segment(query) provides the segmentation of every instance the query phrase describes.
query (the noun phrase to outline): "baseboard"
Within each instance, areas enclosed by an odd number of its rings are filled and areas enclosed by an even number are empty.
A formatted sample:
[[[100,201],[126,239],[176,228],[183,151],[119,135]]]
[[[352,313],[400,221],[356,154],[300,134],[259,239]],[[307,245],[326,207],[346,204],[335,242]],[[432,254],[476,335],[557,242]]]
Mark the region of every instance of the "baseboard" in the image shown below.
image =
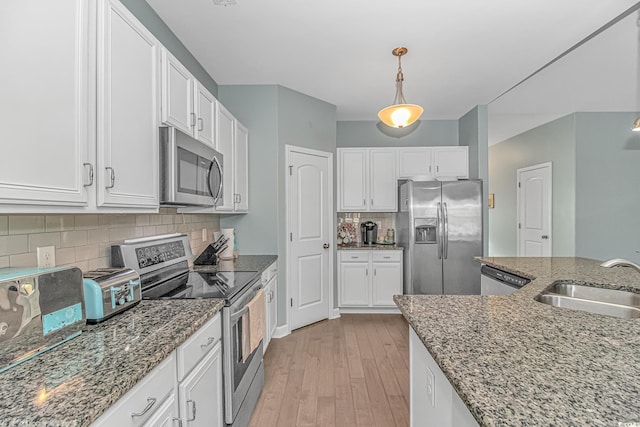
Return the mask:
[[[272,337],[276,339],[283,338],[287,336],[291,333],[290,329],[288,325],[283,325],[281,326],[277,326]]]
[[[395,307],[382,307],[376,308],[368,307],[356,308],[358,307],[352,308],[343,307],[338,309],[341,314],[401,314],[400,310]]]
[[[340,309],[338,308],[334,308],[329,318],[330,319],[335,319],[340,317]]]

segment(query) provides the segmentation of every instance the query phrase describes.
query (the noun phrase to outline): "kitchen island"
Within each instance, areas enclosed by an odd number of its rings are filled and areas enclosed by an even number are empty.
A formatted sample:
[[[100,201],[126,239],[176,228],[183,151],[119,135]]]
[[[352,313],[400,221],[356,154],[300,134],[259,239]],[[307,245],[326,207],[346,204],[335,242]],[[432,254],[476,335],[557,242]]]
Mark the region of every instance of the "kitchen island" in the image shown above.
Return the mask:
[[[479,258],[480,262],[533,279],[531,283],[509,296],[395,296],[396,303],[455,391],[481,426],[566,425],[616,426],[620,423],[640,421],[640,320],[628,320],[554,307],[534,301],[535,297],[557,280],[640,292],[640,273],[626,267],[602,268],[598,261],[581,258]]]

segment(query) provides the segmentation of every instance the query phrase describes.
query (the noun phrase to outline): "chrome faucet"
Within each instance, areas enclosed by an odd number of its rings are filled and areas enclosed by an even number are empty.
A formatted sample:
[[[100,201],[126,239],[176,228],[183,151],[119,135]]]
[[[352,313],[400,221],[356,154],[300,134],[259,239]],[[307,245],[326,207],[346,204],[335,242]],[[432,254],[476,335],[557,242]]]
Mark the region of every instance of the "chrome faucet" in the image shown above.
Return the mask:
[[[640,273],[640,265],[628,260],[619,258],[614,258],[616,259],[611,259],[606,261],[599,265],[602,267],[610,268],[616,266],[624,266],[631,267]]]

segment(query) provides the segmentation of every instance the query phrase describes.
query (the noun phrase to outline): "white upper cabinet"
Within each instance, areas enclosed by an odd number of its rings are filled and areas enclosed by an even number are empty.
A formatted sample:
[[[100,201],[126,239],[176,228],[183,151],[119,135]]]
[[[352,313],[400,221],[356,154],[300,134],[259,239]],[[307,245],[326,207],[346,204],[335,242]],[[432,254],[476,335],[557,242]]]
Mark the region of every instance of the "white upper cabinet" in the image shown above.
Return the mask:
[[[368,149],[338,149],[338,211],[366,211],[368,207],[367,201],[368,195]]]
[[[395,212],[397,208],[396,158],[396,150],[387,148],[371,149],[367,148],[357,149],[346,148],[338,150],[338,211],[379,212]]]
[[[98,206],[116,206],[157,207],[159,203],[158,116],[159,66],[159,44],[149,31],[120,3],[114,0],[104,0],[99,11],[98,30],[97,158],[96,179],[98,191]]]
[[[218,105],[216,126],[217,136],[217,144],[218,150],[223,156],[223,198],[216,207],[216,211],[233,211],[234,207],[234,187],[233,183],[234,177],[234,173],[233,169],[234,163],[234,131],[235,129],[234,118],[228,110],[221,105]]]
[[[162,49],[162,122],[175,127],[190,135],[192,135],[196,119],[193,99],[195,80],[189,71],[174,57],[166,50],[166,49]]]
[[[436,168],[435,173],[436,177],[449,178],[468,178],[468,146],[460,146],[458,147],[440,147],[434,148],[434,163]]]
[[[464,179],[468,178],[468,146],[440,146],[438,147],[408,147],[398,148],[398,179],[411,179],[420,180],[443,179]]]
[[[234,194],[235,212],[248,212],[248,140],[249,136],[247,128],[235,120],[235,136],[234,159]]]
[[[77,206],[87,205],[88,200],[89,174],[94,165],[88,158],[88,142],[95,143],[95,138],[88,130],[88,118],[90,114],[88,78],[90,64],[88,51],[90,15],[90,2],[79,0],[62,2],[7,0],[0,2],[0,15],[3,19],[0,49],[4,61],[0,69],[0,121],[3,131],[3,153],[0,157],[0,197],[2,203]]]
[[[216,148],[215,134],[216,102],[215,97],[200,83],[193,76],[167,49],[162,48],[162,98],[161,119],[164,124],[173,126],[191,136]]]

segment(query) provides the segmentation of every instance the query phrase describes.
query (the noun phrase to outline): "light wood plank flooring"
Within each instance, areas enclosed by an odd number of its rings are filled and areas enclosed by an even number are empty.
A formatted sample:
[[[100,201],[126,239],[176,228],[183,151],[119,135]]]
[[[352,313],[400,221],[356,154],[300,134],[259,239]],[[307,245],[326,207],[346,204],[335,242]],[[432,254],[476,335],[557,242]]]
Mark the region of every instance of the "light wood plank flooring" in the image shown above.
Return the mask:
[[[264,357],[265,369],[265,385],[252,418],[250,427],[355,426],[400,426],[405,427],[409,425],[409,358],[408,325],[401,315],[346,314],[337,319],[323,321],[297,330],[285,338],[272,340]]]

